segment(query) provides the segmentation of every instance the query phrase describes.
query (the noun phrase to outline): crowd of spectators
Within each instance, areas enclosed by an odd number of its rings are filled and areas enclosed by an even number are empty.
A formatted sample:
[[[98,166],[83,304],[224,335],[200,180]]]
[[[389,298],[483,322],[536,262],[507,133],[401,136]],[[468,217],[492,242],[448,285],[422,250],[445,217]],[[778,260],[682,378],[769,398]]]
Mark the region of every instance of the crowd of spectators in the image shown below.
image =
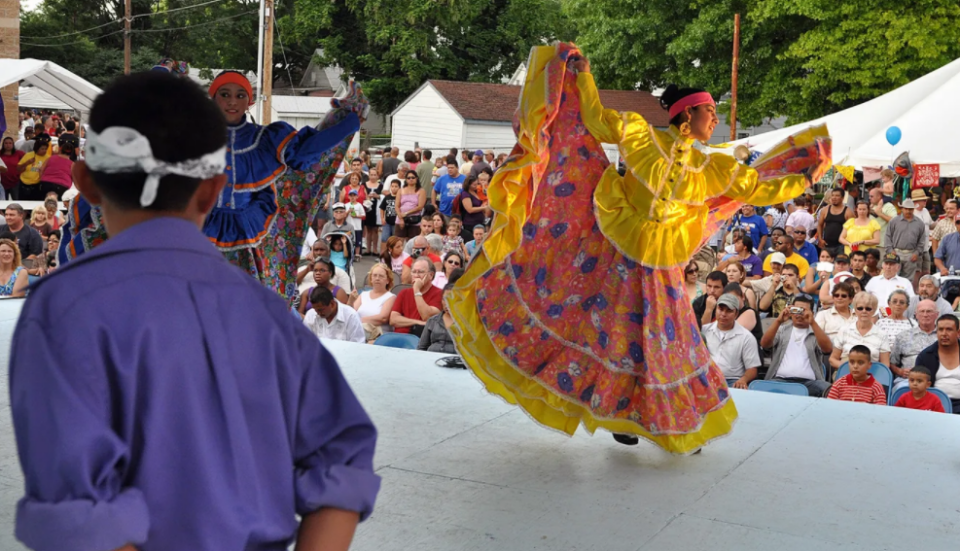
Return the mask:
[[[896,405],[939,411],[939,401],[925,393],[932,386],[950,398],[960,413],[960,356],[956,356],[960,290],[960,243],[958,206],[950,185],[933,202],[923,189],[915,189],[899,201],[892,197],[894,173],[883,170],[880,184],[867,192],[870,201],[859,201],[859,190],[831,189],[820,202],[807,195],[760,212],[748,204],[709,241],[714,258],[699,255],[684,268],[684,284],[707,348],[733,388],[747,388],[755,378],[803,384],[810,396],[886,404],[891,393],[908,388],[907,398],[901,398]],[[892,374],[892,380],[881,385],[869,372],[879,363]]]
[[[934,202],[921,188],[898,202],[892,196],[894,173],[883,171],[880,185],[868,190],[863,201],[858,186],[829,190],[822,201],[807,195],[761,210],[747,204],[683,270],[684,283],[707,348],[733,387],[746,388],[757,378],[803,384],[810,395],[883,404],[869,366],[881,363],[896,377],[883,394],[909,386],[904,406],[937,409],[923,391],[932,386],[945,392],[960,412],[960,362],[955,311],[960,311],[960,261],[960,211],[950,183]],[[425,149],[401,153],[395,147],[374,164],[368,152],[353,158],[322,201],[318,221],[305,246],[298,281],[302,289],[293,307],[318,337],[371,343],[388,331],[419,336],[421,349],[456,354],[449,330],[453,321],[442,299],[483,245],[493,217],[486,190],[507,155],[489,151],[452,151],[439,155]],[[20,115],[20,140],[7,137],[0,144],[2,199],[44,200],[44,206],[29,213],[18,203],[7,204],[0,232],[0,296],[24,296],[29,279],[55,270],[63,220],[59,205],[65,191],[71,187],[70,168],[82,151],[83,127],[69,115],[26,111]],[[357,282],[356,263],[368,255],[376,260],[363,281]]]
[[[338,184],[322,200],[318,225],[307,238],[298,279],[301,291],[295,305],[307,326],[320,337],[371,343],[386,332],[413,334],[420,338],[420,349],[456,353],[448,331],[453,321],[443,302],[443,293],[455,283],[484,242],[492,217],[486,192],[495,170],[505,163],[505,155],[497,156],[491,151],[473,151],[461,159],[455,150],[436,159],[430,150],[405,152],[401,159],[399,149],[393,149],[374,165],[366,154],[352,159]],[[364,281],[357,282],[355,264],[365,256],[374,256],[376,261]]]

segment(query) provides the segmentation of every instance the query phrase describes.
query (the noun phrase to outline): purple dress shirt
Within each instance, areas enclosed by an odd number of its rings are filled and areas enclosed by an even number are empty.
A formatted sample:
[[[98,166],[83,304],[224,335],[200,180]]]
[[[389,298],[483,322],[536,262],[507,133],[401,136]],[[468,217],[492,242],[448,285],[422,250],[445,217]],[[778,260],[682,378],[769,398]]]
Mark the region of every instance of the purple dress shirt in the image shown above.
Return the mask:
[[[35,284],[25,304],[14,335],[10,366],[11,408],[26,491],[17,508],[16,536],[29,547],[40,550],[108,551],[132,542],[142,550],[285,550],[299,527],[295,517],[329,506],[359,512],[362,519],[370,515],[380,483],[372,465],[377,431],[343,377],[334,359],[275,294],[227,262],[194,225],[180,219],[160,218],[133,226]]]

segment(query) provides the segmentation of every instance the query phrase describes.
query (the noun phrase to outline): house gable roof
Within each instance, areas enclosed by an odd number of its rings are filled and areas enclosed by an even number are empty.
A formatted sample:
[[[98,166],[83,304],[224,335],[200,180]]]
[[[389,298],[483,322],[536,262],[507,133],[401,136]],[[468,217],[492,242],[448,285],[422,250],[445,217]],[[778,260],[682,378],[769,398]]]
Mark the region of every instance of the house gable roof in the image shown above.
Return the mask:
[[[518,105],[521,87],[512,85],[436,80],[429,80],[426,84],[430,84],[464,120],[471,121],[498,122],[510,123]],[[669,114],[661,108],[657,98],[648,92],[641,91],[600,90],[600,99],[605,108],[639,113],[654,127],[667,127],[669,123]]]

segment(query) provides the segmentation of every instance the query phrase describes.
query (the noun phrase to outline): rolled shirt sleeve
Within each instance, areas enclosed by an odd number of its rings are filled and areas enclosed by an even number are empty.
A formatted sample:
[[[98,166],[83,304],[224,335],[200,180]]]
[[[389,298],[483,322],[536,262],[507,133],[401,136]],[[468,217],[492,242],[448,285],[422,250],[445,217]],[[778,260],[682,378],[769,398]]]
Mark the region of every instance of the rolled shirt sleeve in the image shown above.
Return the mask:
[[[61,352],[64,346],[36,322],[21,320],[14,337],[10,366],[10,399],[19,457],[25,480],[25,495],[17,505],[15,536],[29,547],[38,550],[102,551],[146,543],[150,522],[146,501],[138,489],[124,487],[125,471],[130,463],[129,449],[111,427],[110,403],[106,390],[105,369],[96,353],[67,355]]]
[[[376,438],[376,429],[344,378],[335,360],[312,335],[304,331],[300,339],[304,369],[304,376],[295,439],[295,489],[297,514],[304,515],[326,507],[359,512],[362,521],[371,515],[381,479],[374,473],[373,462]]]

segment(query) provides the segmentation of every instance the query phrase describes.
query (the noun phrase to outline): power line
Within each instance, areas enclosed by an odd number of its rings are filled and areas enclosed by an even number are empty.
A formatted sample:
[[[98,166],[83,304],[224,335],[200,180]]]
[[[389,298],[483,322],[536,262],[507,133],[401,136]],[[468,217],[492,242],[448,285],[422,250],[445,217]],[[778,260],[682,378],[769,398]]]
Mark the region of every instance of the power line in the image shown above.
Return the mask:
[[[210,21],[179,27],[159,29],[139,30],[132,31],[132,34],[140,34],[164,32],[187,29],[214,24],[225,21],[256,13],[260,10],[249,10],[251,11],[244,12],[230,16]]]
[[[49,43],[45,44],[23,42],[19,42],[21,46],[46,47],[57,47],[81,44],[87,43],[89,41],[77,41],[73,42],[50,44]],[[120,29],[120,30],[105,34],[98,37],[92,38],[88,40],[98,40],[110,36],[117,34],[123,33],[125,29]],[[39,38],[45,38],[44,36]]]
[[[133,30],[130,34],[138,34],[166,32],[189,29],[218,23],[259,12],[256,10],[251,10],[242,13],[205,22],[179,27],[159,29],[143,30]],[[21,42],[20,44],[25,46],[42,47],[59,47],[86,43],[86,41],[75,41],[75,42],[51,44],[45,44]],[[106,37],[125,32],[122,29],[90,39],[93,40],[98,40]]]
[[[91,28],[64,34],[49,36],[21,36],[21,38],[32,39],[47,39],[67,37],[85,33],[90,31],[95,30],[115,24],[120,24],[124,22],[124,18],[120,18]],[[156,16],[195,8],[223,2],[224,0],[210,0],[202,3],[162,11],[136,15],[131,18],[131,20]]]
[[[290,66],[286,56],[285,49],[283,45],[282,39],[282,35],[276,17],[273,17],[273,22],[275,27],[277,31],[277,35],[281,49],[282,54],[284,61],[285,68],[288,75],[288,83],[296,96],[296,88],[292,80],[292,76],[290,70]]]
[[[32,39],[46,39],[59,38],[71,36],[84,33],[111,25],[115,24],[122,23],[122,18],[121,18],[98,26],[83,30],[59,35],[49,36],[21,36],[21,38]]]
[[[130,19],[135,19],[149,17],[186,10],[218,3],[225,1],[226,0],[212,0],[205,2],[201,3],[163,11],[159,12],[135,15]]]

